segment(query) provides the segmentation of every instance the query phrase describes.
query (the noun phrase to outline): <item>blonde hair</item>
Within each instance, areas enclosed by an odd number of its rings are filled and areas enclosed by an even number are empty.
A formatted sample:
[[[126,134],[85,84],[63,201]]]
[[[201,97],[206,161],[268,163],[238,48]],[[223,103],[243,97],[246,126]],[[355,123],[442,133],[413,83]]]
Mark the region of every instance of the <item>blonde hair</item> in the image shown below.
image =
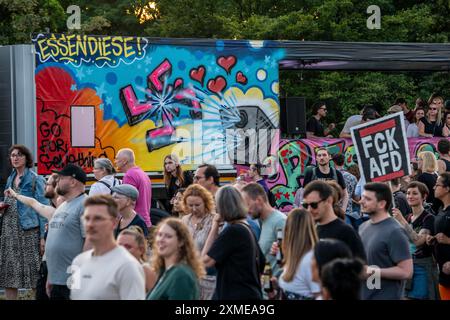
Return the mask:
[[[202,198],[203,202],[204,202],[205,208],[207,214],[212,214],[215,210],[215,205],[214,200],[212,195],[207,189],[202,186],[198,184],[191,184],[186,190],[183,194],[183,203],[185,211],[186,211],[187,205],[186,201],[188,197],[192,196],[196,196]]]
[[[428,100],[428,104],[430,107],[432,103],[433,105],[433,100],[437,99],[442,101],[442,105],[444,102],[444,101],[443,97],[436,93],[432,93]],[[442,117],[442,108],[437,109],[436,125],[440,126],[441,125],[443,120]],[[431,110],[429,109],[427,113],[427,119],[428,117],[428,112]]]
[[[168,188],[171,180],[172,174],[166,171],[165,163],[166,159],[169,159],[175,162],[176,166],[176,178],[180,181],[180,185],[181,187],[184,183],[184,173],[182,168],[181,167],[179,159],[175,154],[170,154],[165,156],[163,162],[164,162],[163,169],[164,182],[166,187]]]
[[[433,152],[428,151],[424,151],[419,153],[418,157],[423,161],[422,168],[422,172],[433,172],[437,171],[438,167],[436,158]]]
[[[143,263],[147,261],[147,257],[146,253],[147,247],[147,241],[144,235],[143,229],[138,226],[134,225],[120,232],[119,237],[122,235],[128,235],[132,236],[140,249],[142,249],[142,254],[139,258],[140,263]]]
[[[304,208],[297,208],[290,211],[286,222],[284,238],[282,244],[282,248],[284,255],[284,273],[282,277],[284,281],[288,282],[292,281],[298,268],[299,263],[305,254],[314,248],[315,245],[318,241],[318,237],[312,216]]]
[[[200,278],[205,275],[205,269],[198,252],[192,236],[187,227],[179,218],[167,218],[160,222],[156,228],[155,233],[155,239],[162,226],[166,225],[175,231],[178,242],[181,243],[178,254],[178,259],[177,263],[184,263],[192,268],[192,269],[199,279]],[[151,267],[158,275],[165,266],[163,258],[159,254],[157,247],[156,240],[153,243],[153,254],[151,260]]]

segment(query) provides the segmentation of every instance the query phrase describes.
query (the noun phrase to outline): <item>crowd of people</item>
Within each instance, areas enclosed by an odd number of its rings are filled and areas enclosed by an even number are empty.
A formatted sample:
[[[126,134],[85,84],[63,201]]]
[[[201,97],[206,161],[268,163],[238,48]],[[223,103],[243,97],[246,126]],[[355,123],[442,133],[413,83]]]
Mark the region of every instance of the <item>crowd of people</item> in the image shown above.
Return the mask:
[[[32,154],[24,145],[13,145],[8,152],[13,170],[7,181],[4,202],[1,207],[0,258],[0,288],[5,288],[6,299],[16,299],[19,288],[33,289],[38,300],[79,299],[217,300],[270,299],[295,300],[423,299],[428,300],[450,300],[450,140],[444,138],[438,142],[439,160],[433,152],[423,151],[412,163],[413,175],[394,180],[389,183],[366,183],[359,173],[357,164],[345,169],[343,154],[331,155],[325,147],[315,150],[316,166],[307,166],[302,184],[295,196],[295,207],[289,212],[281,212],[273,205],[271,192],[259,164],[254,164],[231,184],[221,186],[219,170],[212,164],[199,165],[194,174],[183,170],[176,154],[164,157],[164,180],[168,197],[161,209],[164,213],[156,219],[153,215],[150,179],[136,164],[134,152],[129,149],[118,150],[114,165],[109,159],[97,159],[94,164],[94,175],[97,180],[86,193],[87,175],[80,167],[70,164],[50,175],[47,180],[32,171]],[[357,121],[367,121],[377,116],[371,108],[365,108]],[[125,175],[121,181],[115,176],[116,168]]]
[[[414,109],[409,109],[407,101],[403,98],[397,98],[393,104],[387,109],[387,114],[393,114],[403,111],[405,128],[407,133],[407,138],[428,137],[450,137],[450,100],[445,101],[441,95],[434,93],[430,97],[426,102],[420,98],[416,100]],[[324,121],[326,121],[327,113],[327,107],[326,103],[322,101],[318,101],[311,107],[312,113],[306,124],[306,138],[334,138],[332,131],[336,128],[336,124],[332,122],[325,127]],[[339,135],[340,138],[351,138],[350,128],[357,125],[382,117],[381,108],[375,105],[363,105],[359,114],[350,116],[346,121]]]

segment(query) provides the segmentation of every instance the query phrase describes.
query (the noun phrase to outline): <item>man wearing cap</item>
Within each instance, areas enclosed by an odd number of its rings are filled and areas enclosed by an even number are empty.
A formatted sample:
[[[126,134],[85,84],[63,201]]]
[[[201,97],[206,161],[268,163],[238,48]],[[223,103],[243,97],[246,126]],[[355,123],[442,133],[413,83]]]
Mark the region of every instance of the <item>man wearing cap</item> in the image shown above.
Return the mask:
[[[123,184],[129,184],[134,186],[139,192],[139,196],[136,202],[135,210],[145,222],[148,228],[152,227],[150,216],[151,198],[152,192],[150,179],[144,171],[140,167],[135,164],[135,156],[133,150],[127,148],[118,150],[115,160],[115,164],[118,170],[124,173]]]
[[[86,173],[79,167],[70,163],[60,171],[52,170],[59,175],[56,190],[57,194],[63,196],[65,200],[54,212],[49,219],[48,232],[45,251],[46,255],[48,271],[47,290],[50,299],[59,300],[68,300],[70,297],[70,291],[67,285],[70,269],[68,270],[74,258],[89,246],[84,242],[85,234],[82,222],[82,217],[84,209],[84,202],[86,198],[85,189],[85,185],[87,178]]]
[[[122,184],[114,187],[110,190],[113,192],[112,196],[118,207],[119,215],[119,220],[117,226],[115,230],[114,235],[116,240],[120,232],[132,226],[139,226],[143,231],[146,238],[148,234],[148,230],[146,225],[142,218],[138,215],[134,209],[137,200],[139,196],[139,192],[134,186],[126,184]]]

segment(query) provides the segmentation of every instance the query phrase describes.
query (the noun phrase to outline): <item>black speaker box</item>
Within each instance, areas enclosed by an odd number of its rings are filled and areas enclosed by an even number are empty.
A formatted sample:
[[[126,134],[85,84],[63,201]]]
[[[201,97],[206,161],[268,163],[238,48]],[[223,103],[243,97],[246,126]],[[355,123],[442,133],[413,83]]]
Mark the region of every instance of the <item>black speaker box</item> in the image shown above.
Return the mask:
[[[280,128],[282,133],[289,135],[299,135],[306,136],[306,106],[304,97],[288,97],[286,98],[280,98]]]

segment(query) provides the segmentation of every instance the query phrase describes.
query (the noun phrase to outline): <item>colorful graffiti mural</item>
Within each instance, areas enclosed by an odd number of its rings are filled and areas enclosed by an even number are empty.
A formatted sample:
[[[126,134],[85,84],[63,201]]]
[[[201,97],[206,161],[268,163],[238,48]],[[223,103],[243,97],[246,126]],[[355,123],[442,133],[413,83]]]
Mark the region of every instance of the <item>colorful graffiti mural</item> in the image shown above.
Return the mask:
[[[300,187],[307,165],[315,165],[315,150],[320,147],[327,147],[331,154],[343,153],[345,156],[345,168],[358,163],[356,163],[355,150],[351,139],[327,139],[317,139],[281,140],[279,149],[277,153],[278,157],[278,167],[277,174],[272,176],[268,180],[268,184],[272,193],[274,194],[278,208],[283,211],[288,211],[293,208],[295,194]],[[418,154],[423,151],[432,151],[438,156],[436,145],[440,138],[408,138],[410,157],[412,160],[416,158]]]
[[[44,175],[69,163],[77,163],[90,172],[97,157],[107,157],[112,160],[120,148],[132,148],[137,156],[137,164],[147,171],[161,171],[164,156],[175,151],[180,155],[183,163],[189,165],[205,162],[228,165],[233,164],[233,156],[238,148],[259,148],[261,143],[248,143],[242,135],[229,133],[230,129],[277,129],[279,124],[278,83],[278,62],[284,55],[284,51],[267,45],[265,41],[233,41],[209,40],[208,44],[172,45],[168,39],[164,42],[145,38],[43,34],[39,34],[33,40],[36,51],[36,69],[35,73],[37,108],[38,172]],[[268,137],[269,141],[276,138],[272,132]],[[270,154],[270,145],[265,155]]]

